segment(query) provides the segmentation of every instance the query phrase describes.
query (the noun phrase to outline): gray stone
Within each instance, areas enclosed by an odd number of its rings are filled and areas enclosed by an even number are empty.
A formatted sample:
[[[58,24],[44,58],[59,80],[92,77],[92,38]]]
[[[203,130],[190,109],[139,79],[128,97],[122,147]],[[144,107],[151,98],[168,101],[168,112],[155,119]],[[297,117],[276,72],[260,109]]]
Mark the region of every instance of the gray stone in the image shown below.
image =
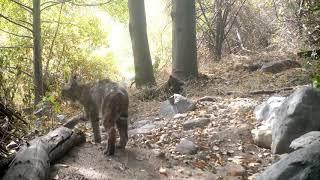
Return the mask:
[[[276,115],[275,115],[281,105],[285,99],[285,97],[273,96],[268,99],[268,100],[257,106],[256,107],[254,111],[254,114],[258,122],[259,121],[260,121],[260,125],[255,128],[251,131],[253,138],[254,142],[260,147],[271,149],[272,137],[272,124],[274,120],[275,118],[276,120]]]
[[[183,124],[183,128],[186,130],[197,128],[202,128],[206,126],[210,123],[210,119],[208,118],[196,118],[194,119],[190,119],[184,122]]]
[[[320,154],[319,150],[320,148],[320,144],[315,144],[298,150],[291,153],[286,156],[276,163],[266,169],[261,175],[257,177],[257,180],[314,180],[320,180]]]
[[[165,101],[160,104],[160,111],[159,113],[160,117],[172,117],[177,114],[180,113],[180,114],[184,113],[188,111],[191,111],[195,109],[195,103],[191,100],[178,94],[174,94],[174,95],[169,98],[169,99]]]
[[[292,150],[296,150],[302,148],[308,147],[308,146],[316,144],[320,144],[320,131],[312,131],[308,133],[307,133],[296,139],[292,141],[292,143],[290,145],[290,149]]]
[[[6,146],[6,148],[7,150],[16,149],[20,146],[16,143],[17,142],[12,141]]]
[[[133,122],[132,127],[133,128],[139,128],[151,122],[149,121],[151,120],[139,120],[141,121],[137,121]]]
[[[198,146],[191,141],[183,138],[184,139],[181,139],[180,143],[176,145],[176,151],[177,151],[183,154],[196,154],[198,150]]]
[[[169,101],[170,100],[167,100],[163,102],[160,105],[160,109],[159,116],[162,117],[172,117],[177,114],[178,114],[178,111],[176,106],[172,105]]]
[[[58,115],[57,116],[57,120],[60,122],[64,122],[66,117],[64,116],[66,115],[62,115],[60,114]]]
[[[264,124],[260,126],[259,126],[251,131],[253,138],[254,141],[257,146],[269,149],[271,148],[272,140],[272,132],[270,124],[270,121],[263,121],[265,122],[263,123],[267,123],[269,122],[269,124]]]
[[[274,73],[278,73],[288,69],[301,67],[301,66],[297,61],[289,60],[278,60],[280,61],[275,61],[269,62],[263,65],[260,69],[260,71],[265,72]]]
[[[257,120],[259,121],[263,121],[267,120],[271,117],[274,116],[275,113],[279,108],[285,99],[285,97],[275,96],[273,96],[268,99],[268,100],[257,106],[256,107],[254,110],[254,114]]]
[[[217,98],[212,96],[205,96],[197,100],[200,102],[207,101],[212,102],[216,102],[217,100]]]
[[[297,90],[284,101],[276,113],[276,119],[273,123],[272,128],[272,145],[271,149],[273,153],[285,153],[289,152],[289,146],[291,142],[295,139],[308,132],[312,131],[316,131],[320,129],[320,90],[315,88],[309,87],[304,87]]]
[[[128,132],[129,135],[144,134],[148,134],[150,133],[152,129],[156,128],[156,125],[154,124],[146,124],[142,126],[142,127],[130,130]]]

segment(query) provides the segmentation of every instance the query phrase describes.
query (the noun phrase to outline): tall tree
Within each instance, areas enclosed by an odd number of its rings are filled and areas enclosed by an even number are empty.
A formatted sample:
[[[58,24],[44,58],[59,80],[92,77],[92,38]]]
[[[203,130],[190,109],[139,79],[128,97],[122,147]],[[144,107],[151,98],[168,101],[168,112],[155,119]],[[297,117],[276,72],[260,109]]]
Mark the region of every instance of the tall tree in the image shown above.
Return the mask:
[[[27,5],[22,3],[22,2],[14,0],[9,0],[13,3],[14,3],[19,6],[22,10],[26,11],[32,15],[33,19],[32,23],[27,22],[29,21],[21,20],[15,20],[0,13],[0,17],[17,26],[27,30],[32,33],[33,45],[33,56],[34,84],[35,104],[36,104],[41,101],[41,97],[43,96],[44,92],[43,93],[42,66],[42,62],[41,57],[42,53],[41,48],[41,15],[40,17],[41,9],[40,0],[33,0],[32,3],[32,8]],[[28,38],[31,36],[25,36],[24,37]],[[9,33],[10,35],[10,32],[6,32]]]
[[[41,97],[44,95],[43,86],[42,62],[42,57],[41,36],[41,17],[40,0],[33,0],[33,24],[32,22],[33,28],[33,33],[32,31],[33,37],[33,60],[34,74],[35,94],[35,102],[36,104],[41,101]]]
[[[195,0],[175,0],[171,2],[173,2],[171,14],[173,23],[173,34],[172,32],[173,38],[172,51],[173,55],[172,60],[173,60],[172,71],[172,75],[177,78],[181,80],[185,80],[196,77],[198,74],[197,58],[196,35],[196,27],[195,4]]]
[[[155,80],[152,65],[147,34],[146,21],[145,9],[144,0],[128,0],[129,18],[129,28],[132,44],[133,53],[134,57],[135,77],[135,82],[137,87],[155,85]]]

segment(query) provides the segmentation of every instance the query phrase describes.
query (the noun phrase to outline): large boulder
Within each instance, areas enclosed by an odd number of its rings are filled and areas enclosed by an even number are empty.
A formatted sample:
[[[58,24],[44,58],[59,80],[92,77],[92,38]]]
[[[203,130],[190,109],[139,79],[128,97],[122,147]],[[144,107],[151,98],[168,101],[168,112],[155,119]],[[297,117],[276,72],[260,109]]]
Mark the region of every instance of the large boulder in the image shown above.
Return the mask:
[[[272,96],[266,101],[256,107],[254,111],[254,114],[257,120],[258,122],[259,120],[259,125],[251,131],[253,138],[254,142],[260,147],[271,149],[272,137],[272,124],[274,120],[276,117],[275,115],[280,106],[283,102],[285,98],[286,97]]]
[[[254,114],[257,120],[260,121],[264,121],[274,117],[275,113],[279,108],[285,99],[285,97],[277,96],[273,96],[268,99],[268,100],[257,106],[256,107],[254,110]]]
[[[301,67],[301,66],[297,61],[289,60],[280,60],[278,61],[274,61],[264,64],[260,69],[260,71],[265,72],[274,73],[278,73],[288,69]]]
[[[160,104],[160,110],[159,115],[162,117],[172,117],[175,115],[180,113],[181,114],[195,109],[195,102],[183,96],[178,94],[174,94],[174,95],[169,98],[169,99],[165,101]]]
[[[290,149],[292,150],[296,150],[301,148],[305,148],[311,145],[318,144],[320,144],[320,131],[312,131],[308,133],[307,133],[296,139],[292,141],[292,143],[290,145]]]
[[[273,123],[272,128],[272,144],[271,149],[273,153],[285,153],[289,152],[289,146],[291,142],[295,139],[308,132],[312,131],[316,131],[320,129],[320,90],[315,88],[309,87],[304,87],[297,90],[284,101],[276,113],[276,119]]]
[[[320,180],[320,153],[319,148],[320,150],[320,144],[315,144],[298,150],[291,153],[286,156],[276,163],[266,169],[261,175],[257,177],[257,180],[314,180]]]

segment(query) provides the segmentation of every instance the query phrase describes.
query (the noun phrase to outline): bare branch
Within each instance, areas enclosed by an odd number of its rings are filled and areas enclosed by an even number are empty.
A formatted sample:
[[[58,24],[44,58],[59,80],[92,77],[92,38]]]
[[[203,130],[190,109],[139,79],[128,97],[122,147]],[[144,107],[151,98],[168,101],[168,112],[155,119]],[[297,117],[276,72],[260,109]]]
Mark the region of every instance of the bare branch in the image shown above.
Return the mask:
[[[16,0],[10,0],[10,1],[15,3],[21,7],[22,8],[26,10],[31,13],[33,12],[33,9],[30,7]]]
[[[45,73],[47,76],[49,72],[48,68],[49,69],[50,60],[52,59],[53,54],[53,50],[54,44],[56,40],[56,36],[57,37],[60,26],[61,19],[63,6],[65,4],[61,4],[60,10],[59,13],[58,22],[55,33],[54,32],[54,36],[51,43],[50,48],[49,54],[45,69]]]
[[[3,46],[1,47],[0,45],[0,49],[26,49],[33,48],[33,46]]]
[[[54,6],[60,4],[60,2],[50,2],[53,3],[49,5],[42,8],[40,11],[42,11],[49,8]],[[44,2],[44,4],[45,4],[45,3]]]
[[[32,39],[32,37],[31,36],[21,35],[10,32],[2,29],[0,29],[0,31],[1,31],[6,33],[17,37],[28,38]]]
[[[62,1],[58,2],[60,1],[49,1],[42,4],[39,6],[44,6],[46,4],[50,4],[46,6],[41,9],[41,11],[42,11],[51,7],[61,4],[66,3],[72,1],[70,0],[66,0]]]
[[[21,27],[30,31],[31,32],[33,32],[33,30],[19,23],[18,23],[10,18],[6,16],[4,16],[4,15],[0,13],[0,18],[3,18],[11,23]]]
[[[32,26],[32,23],[22,20],[16,20],[18,21],[29,25]]]
[[[211,23],[210,23],[208,18],[207,18],[205,10],[201,2],[201,0],[198,0],[198,3],[200,7],[200,9],[204,18],[205,23],[206,23],[209,30],[212,35],[213,35],[215,34],[211,26]],[[209,40],[212,42],[214,42],[214,41],[211,36],[209,36]]]
[[[234,16],[233,21],[232,19],[231,24],[228,30],[225,34],[224,37],[227,37],[231,30],[234,24],[239,13],[247,0],[243,0],[241,5],[238,10]]]
[[[52,23],[58,24],[69,25],[76,26],[77,24],[69,22],[59,22],[55,20],[42,20],[42,23],[49,23],[54,24]]]
[[[107,4],[111,2],[111,0],[108,1],[99,3],[86,4],[78,3],[70,1],[70,4],[77,6],[101,6]]]
[[[107,2],[95,3],[90,4],[86,3],[80,3],[74,2],[71,0],[65,0],[60,2],[56,1],[49,1],[41,4],[41,6],[43,6],[47,4],[50,4],[46,6],[41,9],[41,11],[45,10],[46,9],[62,3],[67,3],[67,2],[71,4],[71,5],[78,6],[101,6],[107,4],[111,2],[111,0],[105,1]]]
[[[44,5],[52,3],[58,3],[55,1],[48,1],[43,3],[39,6],[44,6]]]
[[[24,74],[30,77],[33,77],[31,74],[26,71],[23,70],[19,67],[5,67],[8,69],[13,69],[19,71]],[[13,72],[12,72],[12,73],[16,74]]]

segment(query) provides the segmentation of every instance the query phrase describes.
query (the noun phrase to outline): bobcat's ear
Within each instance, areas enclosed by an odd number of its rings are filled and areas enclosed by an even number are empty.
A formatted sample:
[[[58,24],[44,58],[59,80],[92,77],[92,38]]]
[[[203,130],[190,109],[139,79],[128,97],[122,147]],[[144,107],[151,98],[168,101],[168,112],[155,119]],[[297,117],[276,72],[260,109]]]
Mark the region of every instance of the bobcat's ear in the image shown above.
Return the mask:
[[[78,84],[79,78],[78,74],[72,74],[70,77],[69,81],[70,85],[74,85]]]

